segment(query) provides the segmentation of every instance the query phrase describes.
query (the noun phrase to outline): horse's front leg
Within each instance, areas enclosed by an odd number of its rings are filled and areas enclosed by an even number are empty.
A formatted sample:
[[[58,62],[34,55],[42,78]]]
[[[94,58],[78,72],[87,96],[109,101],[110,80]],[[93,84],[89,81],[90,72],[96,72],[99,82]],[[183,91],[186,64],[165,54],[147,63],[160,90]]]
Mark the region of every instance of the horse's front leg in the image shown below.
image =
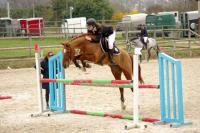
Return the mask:
[[[86,62],[83,60],[81,60],[82,66],[83,66],[82,69],[84,71],[86,71]]]
[[[81,67],[77,61],[77,59],[75,58],[72,60],[76,67],[81,68]]]

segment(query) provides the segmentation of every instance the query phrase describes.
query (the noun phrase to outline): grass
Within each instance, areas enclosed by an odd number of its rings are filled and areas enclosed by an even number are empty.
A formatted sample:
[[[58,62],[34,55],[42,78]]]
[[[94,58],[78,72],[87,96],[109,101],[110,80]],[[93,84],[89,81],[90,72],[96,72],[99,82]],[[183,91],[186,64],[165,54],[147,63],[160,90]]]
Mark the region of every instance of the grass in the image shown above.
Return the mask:
[[[62,43],[62,42],[66,40],[67,39],[61,38],[62,39],[54,38],[35,38],[28,40],[30,39],[26,39],[24,38],[22,39],[1,39],[0,42],[0,48],[4,48],[7,47],[5,48],[14,47],[25,47],[34,46],[35,43],[36,45],[36,43],[42,46],[43,45],[58,45]]]
[[[0,59],[4,59],[3,61],[0,61],[0,69],[7,69],[8,66],[12,68],[16,68],[33,67],[34,63],[34,60],[30,60],[10,61],[5,59],[15,58],[24,58],[29,57],[34,58],[34,50],[24,49],[20,49],[22,50],[10,50],[0,51]],[[66,39],[62,38],[32,38],[31,40],[27,39],[0,39],[0,48],[22,47],[25,47],[34,46],[35,43],[39,44],[40,46],[58,45]],[[159,45],[163,51],[172,56],[174,56],[177,58],[186,58],[190,57],[189,54],[188,48],[188,44],[182,43],[178,43],[176,46],[175,54],[174,52],[173,54],[172,48],[172,44],[168,43],[159,44]],[[199,44],[195,43],[192,42],[192,50],[191,48],[192,53],[192,57],[200,57],[200,48]],[[60,48],[45,48],[41,50],[43,55],[45,55],[48,51],[52,51],[55,53],[60,50],[62,49]],[[117,43],[117,47],[121,49],[126,49],[126,45]],[[116,39],[117,41],[122,40],[123,40],[121,33],[118,33]],[[165,40],[161,38],[158,38],[159,41],[170,41],[167,39]],[[155,52],[152,52],[152,58],[156,58]],[[132,54],[133,52],[133,48],[131,52]],[[145,53],[144,50],[143,53]]]
[[[29,68],[33,67],[34,69],[35,61],[36,60],[21,60],[19,61],[1,61],[0,64],[0,69],[7,69],[8,67],[11,68],[16,68],[14,69],[21,68]]]

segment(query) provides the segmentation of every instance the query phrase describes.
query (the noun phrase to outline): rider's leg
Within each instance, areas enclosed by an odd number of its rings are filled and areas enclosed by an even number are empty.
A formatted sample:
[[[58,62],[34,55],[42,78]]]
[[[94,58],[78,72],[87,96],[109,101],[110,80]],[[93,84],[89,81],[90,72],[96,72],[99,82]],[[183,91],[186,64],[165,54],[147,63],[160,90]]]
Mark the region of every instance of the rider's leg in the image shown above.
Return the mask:
[[[143,43],[145,48],[147,48],[147,46],[144,39],[146,37],[141,37],[140,39],[142,43]]]
[[[148,38],[149,37],[144,37],[144,41],[147,45]]]
[[[108,43],[109,47],[108,45],[109,49],[108,54],[110,62],[110,63],[114,65],[115,64],[113,60],[113,51],[115,39],[116,34],[114,30],[113,34],[111,34],[108,38]]]

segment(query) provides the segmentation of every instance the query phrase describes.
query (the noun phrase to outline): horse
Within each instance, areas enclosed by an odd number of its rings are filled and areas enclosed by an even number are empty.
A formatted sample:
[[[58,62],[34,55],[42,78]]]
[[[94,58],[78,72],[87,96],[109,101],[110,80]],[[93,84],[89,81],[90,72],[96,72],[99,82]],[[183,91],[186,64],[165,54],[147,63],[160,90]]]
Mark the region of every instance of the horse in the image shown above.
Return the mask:
[[[156,52],[157,57],[158,55],[158,54],[160,51],[160,49],[158,45],[157,44],[156,40],[153,38],[148,38],[147,42],[147,46],[144,45],[143,42],[141,42],[140,38],[134,38],[130,39],[128,42],[127,40],[128,49],[129,49],[133,46],[138,48],[142,48],[147,50],[147,60],[148,62],[151,56],[151,51],[152,47]],[[141,61],[141,57],[140,55],[140,59]]]
[[[92,62],[96,64],[103,65],[108,65],[111,69],[111,71],[116,80],[121,80],[121,77],[122,73],[123,73],[127,80],[132,80],[133,68],[133,60],[132,56],[127,53],[126,51],[121,49],[119,54],[118,55],[114,55],[113,58],[115,62],[116,65],[112,65],[109,63],[109,59],[107,54],[104,53],[101,47],[100,43],[94,43],[85,39],[85,34],[81,35],[83,36],[79,36],[68,41],[66,41],[62,43],[63,47],[63,64],[64,68],[69,67],[70,62],[77,56],[81,56],[79,58],[79,60],[87,60]],[[125,110],[126,107],[124,103],[125,102],[124,95],[124,88],[119,88],[120,92],[121,108],[123,110]],[[140,83],[144,83],[141,73],[141,68],[139,64],[139,70],[138,68],[139,74],[138,78],[140,82]],[[92,37],[94,35],[88,35]],[[133,88],[130,89],[133,91]]]

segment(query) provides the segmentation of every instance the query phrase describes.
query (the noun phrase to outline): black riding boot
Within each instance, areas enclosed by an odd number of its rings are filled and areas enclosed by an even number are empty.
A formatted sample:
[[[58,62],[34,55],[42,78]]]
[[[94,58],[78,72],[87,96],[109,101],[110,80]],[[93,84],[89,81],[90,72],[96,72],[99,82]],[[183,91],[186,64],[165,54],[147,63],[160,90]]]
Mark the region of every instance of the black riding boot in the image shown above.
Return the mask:
[[[109,59],[111,65],[116,65],[114,61],[113,60],[113,49],[109,49],[108,51],[108,55]]]

